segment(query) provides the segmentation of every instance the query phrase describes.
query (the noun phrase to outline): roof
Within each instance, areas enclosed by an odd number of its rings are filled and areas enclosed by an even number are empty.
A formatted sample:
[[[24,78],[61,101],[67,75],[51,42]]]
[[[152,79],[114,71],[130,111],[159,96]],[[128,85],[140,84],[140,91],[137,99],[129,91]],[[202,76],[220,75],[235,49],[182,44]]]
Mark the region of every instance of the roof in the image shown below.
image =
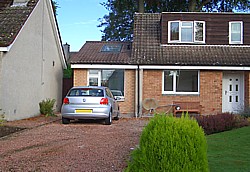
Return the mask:
[[[70,62],[72,64],[112,64],[128,64],[130,63],[131,53],[131,42],[110,41],[109,41],[87,41],[79,51],[79,52],[75,54],[71,57]],[[117,52],[106,52],[102,51],[102,49],[105,45],[109,45],[114,46],[121,45],[121,51]]]
[[[13,0],[1,0],[0,3],[0,47],[5,47],[10,45],[15,39],[24,24],[35,7],[38,1],[39,0],[29,0],[27,6],[20,6],[12,7],[11,5],[13,4]]]
[[[161,27],[160,23],[161,19],[161,14],[143,13],[145,14],[137,13],[134,16],[134,32],[132,54],[132,61],[144,65],[175,65],[198,66],[250,66],[250,60],[249,56],[250,52],[250,46],[221,45],[161,45],[161,39],[160,41],[161,31]]]

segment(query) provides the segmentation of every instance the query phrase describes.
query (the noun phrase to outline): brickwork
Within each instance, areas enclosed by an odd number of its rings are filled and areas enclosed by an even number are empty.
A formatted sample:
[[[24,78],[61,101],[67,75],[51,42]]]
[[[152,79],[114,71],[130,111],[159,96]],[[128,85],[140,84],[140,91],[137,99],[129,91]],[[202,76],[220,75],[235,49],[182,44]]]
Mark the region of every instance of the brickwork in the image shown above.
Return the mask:
[[[203,114],[214,114],[221,113],[222,111],[222,84],[223,72],[221,71],[201,71],[200,74],[200,101],[202,106]]]
[[[125,70],[124,83],[124,93],[125,101],[123,102],[119,102],[120,108],[121,113],[124,114],[130,114],[134,115],[135,111],[135,78],[135,70]]]
[[[73,77],[74,75],[73,85],[76,86],[84,86],[88,85],[87,76],[87,69],[74,69],[74,73]]]
[[[202,114],[215,114],[221,112],[222,108],[222,72],[212,71],[201,71],[200,74],[200,95],[162,95],[162,70],[144,70],[143,79],[143,100],[147,98],[154,98],[158,101],[160,106],[165,106],[171,104],[175,101],[200,101],[200,102],[202,106]]]
[[[244,74],[245,89],[245,98],[244,96],[245,100],[244,104],[245,102],[245,106],[248,110],[250,106],[250,93],[249,95],[250,91],[250,72],[247,72],[247,70]]]

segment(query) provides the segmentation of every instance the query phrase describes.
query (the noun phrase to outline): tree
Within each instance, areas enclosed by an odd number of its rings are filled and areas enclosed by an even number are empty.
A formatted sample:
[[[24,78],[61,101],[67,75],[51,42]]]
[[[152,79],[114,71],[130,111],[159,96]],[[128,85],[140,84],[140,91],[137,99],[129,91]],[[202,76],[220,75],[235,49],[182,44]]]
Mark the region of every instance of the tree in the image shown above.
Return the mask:
[[[53,0],[51,0],[53,9],[55,16],[57,15],[57,10],[59,7],[57,2]]]
[[[143,0],[107,0],[107,2],[100,3],[109,11],[109,14],[98,20],[102,23],[97,27],[104,27],[102,38],[102,40],[107,41],[127,41],[132,40],[133,36],[133,17],[134,13],[139,11],[142,12],[144,11],[148,13],[167,12],[202,12],[200,11],[209,12],[220,12],[245,11],[250,9],[250,4],[249,0]]]

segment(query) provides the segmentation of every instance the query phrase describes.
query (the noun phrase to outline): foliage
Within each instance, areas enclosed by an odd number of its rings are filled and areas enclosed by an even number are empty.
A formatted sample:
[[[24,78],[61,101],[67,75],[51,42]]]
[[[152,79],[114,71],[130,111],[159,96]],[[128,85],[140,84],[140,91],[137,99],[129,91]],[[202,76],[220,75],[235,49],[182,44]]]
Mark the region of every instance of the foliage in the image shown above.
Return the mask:
[[[129,163],[127,169],[124,171],[148,171],[152,172],[165,171],[199,171],[208,171],[207,150],[207,146],[206,141],[203,130],[199,127],[196,121],[191,119],[187,115],[186,117],[176,118],[172,116],[160,115],[155,115],[144,129],[141,136],[140,141],[139,147],[132,152],[132,159]]]
[[[55,116],[53,108],[56,101],[55,99],[46,99],[39,103],[40,111],[41,114],[48,116]]]
[[[111,41],[127,41],[132,40],[133,36],[133,16],[135,12],[138,12],[138,0],[107,0],[107,2],[100,3],[109,11],[109,14],[98,20],[102,23],[97,27],[104,27],[103,33],[102,40]],[[145,0],[144,7],[144,11],[147,13],[172,12],[199,12],[203,11],[208,12],[232,12],[233,10],[240,11],[244,11],[249,10],[250,6],[250,2],[247,0],[185,0],[181,1],[171,0]]]
[[[55,0],[51,0],[54,14],[55,14],[56,17],[57,14],[57,9],[59,8],[58,4]]]
[[[249,125],[249,122],[245,119],[239,116],[240,115],[235,115],[231,113],[223,113],[215,115],[211,115],[203,116],[204,115],[195,116],[196,119],[199,125],[203,128],[205,133],[207,134],[211,134],[221,132],[230,130],[234,128],[238,128],[240,127]]]
[[[250,117],[250,107],[248,106],[246,107],[245,108],[242,112],[240,112],[241,117],[242,116],[248,118]]]
[[[250,136],[249,138],[250,132],[250,126],[246,127],[241,128],[219,133],[206,136],[207,140],[208,148],[208,152],[207,152],[209,164],[209,168],[211,172],[219,172],[223,171],[230,172],[241,172],[246,171],[244,172],[250,171]]]
[[[62,77],[67,78],[72,78],[73,73],[72,69],[70,65],[68,65],[67,69],[64,69],[64,76]]]

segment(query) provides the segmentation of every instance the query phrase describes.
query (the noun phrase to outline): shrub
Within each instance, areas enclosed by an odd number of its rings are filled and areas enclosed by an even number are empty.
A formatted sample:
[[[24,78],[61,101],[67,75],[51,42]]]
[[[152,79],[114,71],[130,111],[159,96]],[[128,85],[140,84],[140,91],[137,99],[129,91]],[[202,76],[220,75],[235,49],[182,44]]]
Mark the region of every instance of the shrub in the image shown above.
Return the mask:
[[[172,116],[160,115],[156,115],[148,124],[144,129],[141,136],[140,141],[139,147],[132,152],[132,158],[128,165],[127,169],[124,171],[130,172],[147,171],[145,172],[174,171],[178,172],[181,171],[188,171],[196,172],[204,171],[202,172],[208,171],[207,150],[206,138],[205,138],[203,130],[198,125],[196,121],[191,119],[187,116],[188,117],[175,118]]]
[[[243,118],[241,116],[230,113],[220,113],[222,114],[204,116],[200,115],[201,116],[195,116],[196,119],[199,125],[203,128],[205,133],[209,135],[210,134],[226,131],[230,130],[234,128],[237,128],[248,125],[248,122]]]
[[[246,108],[241,112],[240,113],[241,116],[248,118],[250,117],[250,107],[246,106],[248,107],[244,107]]]
[[[40,111],[41,114],[48,116],[53,116],[55,115],[54,112],[53,108],[56,101],[55,99],[46,99],[39,103]]]

